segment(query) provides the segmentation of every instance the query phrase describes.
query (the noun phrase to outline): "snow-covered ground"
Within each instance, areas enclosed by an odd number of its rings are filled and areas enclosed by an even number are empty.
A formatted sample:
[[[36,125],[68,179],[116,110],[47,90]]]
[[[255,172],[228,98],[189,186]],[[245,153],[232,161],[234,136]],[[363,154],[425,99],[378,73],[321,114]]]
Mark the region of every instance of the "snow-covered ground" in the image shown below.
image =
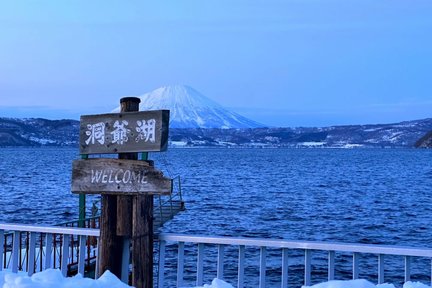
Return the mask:
[[[34,274],[30,277],[23,272],[17,274],[6,271],[0,271],[0,288],[73,288],[77,287],[82,288],[127,288],[132,287],[123,283],[114,275],[107,270],[99,279],[95,280],[88,278],[84,278],[80,275],[65,278],[58,269],[47,269],[47,270]],[[365,280],[359,279],[360,280],[338,281],[338,280],[326,282],[311,286],[304,286],[301,288],[397,288],[392,284],[382,284],[376,285]],[[211,284],[207,284],[198,288],[234,288],[233,286],[219,279],[214,279]],[[431,287],[418,282],[408,282],[403,285],[403,288],[431,288]]]
[[[48,269],[41,272],[35,273],[30,277],[24,272],[15,274],[8,271],[0,271],[0,288],[76,288],[124,288],[131,287],[121,282],[115,275],[114,275],[107,270],[99,279],[95,280],[88,278],[84,278],[80,275],[64,278],[59,269]]]
[[[372,283],[362,279],[357,280],[341,281],[336,280],[318,284],[311,286],[302,286],[302,288],[397,288],[392,284],[382,284],[376,285]],[[218,279],[214,279],[211,284],[207,284],[201,287],[195,287],[198,288],[234,288],[233,286],[223,281]],[[403,285],[403,288],[429,288],[431,287],[418,282],[408,282]]]
[[[304,286],[301,288],[396,288],[395,285],[386,283],[384,284],[380,284],[376,285],[366,280],[358,279],[359,280],[340,281],[336,280],[318,284],[311,286]],[[425,285],[419,282],[406,282],[403,286],[403,288],[430,288],[430,286]]]

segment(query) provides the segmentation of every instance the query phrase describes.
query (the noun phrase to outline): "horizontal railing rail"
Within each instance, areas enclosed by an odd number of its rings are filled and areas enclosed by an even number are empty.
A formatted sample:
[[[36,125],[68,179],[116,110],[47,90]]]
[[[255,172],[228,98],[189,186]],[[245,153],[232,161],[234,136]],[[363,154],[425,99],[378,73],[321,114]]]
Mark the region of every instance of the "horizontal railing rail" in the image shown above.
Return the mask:
[[[165,250],[168,242],[174,242],[178,244],[177,269],[177,287],[181,287],[183,283],[185,264],[185,243],[197,244],[196,286],[203,286],[203,281],[204,245],[215,245],[217,249],[216,277],[221,279],[223,278],[224,268],[224,251],[227,246],[238,246],[238,258],[237,287],[244,287],[245,275],[245,246],[251,246],[259,248],[259,287],[266,287],[266,252],[268,248],[280,248],[282,251],[281,267],[280,268],[281,287],[288,287],[288,251],[291,249],[304,250],[304,285],[311,286],[312,264],[312,251],[323,251],[328,252],[327,265],[328,280],[335,280],[335,252],[347,252],[352,254],[352,279],[358,279],[360,266],[359,264],[360,254],[373,254],[377,255],[378,261],[378,284],[384,283],[384,255],[392,255],[404,257],[404,280],[409,281],[411,277],[411,257],[421,257],[432,258],[432,249],[426,248],[418,248],[399,246],[393,246],[369,244],[314,242],[310,241],[292,241],[272,239],[244,238],[239,237],[197,236],[178,234],[158,234],[159,244],[159,264],[158,287],[164,287],[165,263]]]
[[[45,233],[54,234],[65,234],[69,235],[90,236],[99,237],[100,231],[99,229],[83,228],[58,227],[56,226],[40,225],[18,224],[0,223],[0,230],[16,231],[31,232]]]

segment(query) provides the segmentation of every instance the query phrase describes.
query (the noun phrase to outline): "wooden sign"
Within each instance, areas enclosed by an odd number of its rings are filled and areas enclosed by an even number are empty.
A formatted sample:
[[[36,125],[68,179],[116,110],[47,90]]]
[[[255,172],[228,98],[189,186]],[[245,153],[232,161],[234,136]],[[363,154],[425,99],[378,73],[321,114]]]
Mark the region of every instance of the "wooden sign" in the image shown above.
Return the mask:
[[[115,194],[119,195],[154,194],[171,194],[171,179],[164,177],[162,173],[144,161],[133,160],[92,158],[90,159],[74,160],[72,171],[72,193],[99,194]]]
[[[143,152],[166,151],[168,140],[169,110],[157,110],[155,111],[131,112],[116,113],[95,115],[83,115],[80,119],[80,154],[109,154],[135,152]]]

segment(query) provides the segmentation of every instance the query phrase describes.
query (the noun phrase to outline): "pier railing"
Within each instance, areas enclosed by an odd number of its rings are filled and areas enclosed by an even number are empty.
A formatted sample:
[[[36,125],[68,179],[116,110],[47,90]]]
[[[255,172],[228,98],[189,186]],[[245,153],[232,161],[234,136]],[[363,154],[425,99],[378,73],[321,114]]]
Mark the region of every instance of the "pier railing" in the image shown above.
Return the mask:
[[[322,254],[324,250],[327,255],[327,280],[335,280],[335,268],[338,264],[335,257],[336,253],[349,253],[352,258],[352,279],[359,279],[360,269],[360,257],[365,254],[369,257],[376,257],[378,264],[376,268],[378,276],[378,284],[385,282],[385,269],[384,260],[387,255],[397,255],[404,261],[403,273],[405,282],[411,280],[411,261],[413,257],[427,258],[428,264],[423,266],[431,268],[432,249],[424,249],[407,247],[366,244],[353,244],[297,241],[245,238],[196,236],[176,234],[159,234],[159,244],[158,287],[164,287],[166,274],[171,274],[176,270],[176,287],[184,287],[185,270],[188,270],[188,274],[194,273],[196,286],[202,286],[205,272],[204,265],[209,259],[204,260],[205,250],[212,248],[217,251],[216,261],[212,266],[217,268],[210,277],[224,279],[225,265],[227,261],[225,254],[227,249],[231,248],[230,258],[232,258],[232,248],[236,247],[237,263],[229,263],[237,268],[237,287],[245,287],[247,262],[248,256],[245,251],[248,246],[258,250],[259,256],[258,263],[247,263],[258,266],[258,287],[266,287],[267,259],[267,250],[276,248],[280,250],[281,259],[276,263],[280,263],[280,267],[274,267],[276,261],[272,261],[271,268],[280,278],[278,287],[288,287],[288,277],[291,266],[289,264],[289,254],[292,250],[303,251],[304,263],[304,285],[308,286],[312,284],[313,265],[314,255]],[[173,245],[177,244],[177,270],[170,264],[170,272],[166,267],[166,248],[168,244]],[[185,244],[196,246],[185,253]],[[422,272],[430,280],[430,269]],[[190,265],[191,261],[195,261],[196,265]]]
[[[2,260],[0,266],[0,270],[9,269],[15,273],[19,271],[26,271],[29,276],[36,272],[44,270],[48,268],[59,268],[62,272],[64,276],[70,275],[72,270],[85,276],[85,267],[98,267],[95,265],[97,254],[97,241],[100,233],[99,229],[91,229],[60,227],[27,225],[15,224],[0,224],[0,255]],[[92,275],[96,275],[94,269]]]
[[[158,235],[157,270],[155,282],[157,287],[184,287],[185,280],[192,281],[194,285],[201,286],[206,279],[212,278],[228,279],[231,283],[235,277],[236,287],[249,287],[252,282],[249,278],[258,278],[256,287],[276,287],[289,287],[289,276],[303,272],[304,284],[308,286],[312,284],[312,277],[318,272],[316,263],[325,264],[327,280],[333,280],[338,278],[335,272],[341,266],[339,254],[350,255],[351,261],[350,278],[356,279],[364,275],[362,261],[366,259],[376,258],[377,264],[375,270],[378,276],[377,283],[383,283],[386,279],[385,275],[389,267],[385,263],[387,258],[396,257],[403,261],[404,267],[399,272],[405,282],[411,280],[413,260],[418,258],[425,263],[425,269],[421,271],[423,278],[431,279],[431,269],[432,249],[368,244],[356,244],[317,242],[231,237],[213,237],[163,233]],[[6,224],[0,224],[0,255],[1,259],[0,270],[9,269],[13,272],[26,271],[28,275],[50,268],[59,268],[65,276],[75,273],[93,277],[97,274],[97,240],[100,233],[99,229]],[[293,261],[293,251],[302,251],[303,262],[300,269]],[[279,280],[268,283],[268,275],[277,276]],[[232,275],[232,267],[236,268],[235,275]],[[280,260],[274,261],[275,256],[279,255]],[[322,259],[322,254],[326,254],[326,259]]]
[[[154,216],[155,219],[154,224],[155,227],[161,227],[166,222],[170,220],[180,211],[185,209],[182,195],[181,180],[180,176],[176,176],[171,178],[171,184],[172,182],[171,194],[166,196],[164,195],[158,195],[153,199],[155,199],[154,207],[155,205],[154,211],[155,215]]]

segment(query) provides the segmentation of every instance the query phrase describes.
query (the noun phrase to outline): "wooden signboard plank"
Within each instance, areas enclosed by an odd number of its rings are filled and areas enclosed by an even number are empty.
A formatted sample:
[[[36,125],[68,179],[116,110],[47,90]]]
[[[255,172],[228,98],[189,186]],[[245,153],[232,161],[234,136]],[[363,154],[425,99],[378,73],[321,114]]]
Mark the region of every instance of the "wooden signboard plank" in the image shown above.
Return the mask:
[[[94,159],[76,160],[73,161],[72,175],[72,187],[71,189],[73,193],[98,194],[133,195],[142,194],[146,194],[150,195],[157,194],[162,194],[169,195],[171,192],[171,179],[164,177],[162,173],[144,161],[133,160],[92,158]]]
[[[80,154],[110,154],[136,152],[145,152],[166,151],[168,142],[169,110],[156,110],[154,111],[129,112],[92,115],[82,115],[80,119]]]

